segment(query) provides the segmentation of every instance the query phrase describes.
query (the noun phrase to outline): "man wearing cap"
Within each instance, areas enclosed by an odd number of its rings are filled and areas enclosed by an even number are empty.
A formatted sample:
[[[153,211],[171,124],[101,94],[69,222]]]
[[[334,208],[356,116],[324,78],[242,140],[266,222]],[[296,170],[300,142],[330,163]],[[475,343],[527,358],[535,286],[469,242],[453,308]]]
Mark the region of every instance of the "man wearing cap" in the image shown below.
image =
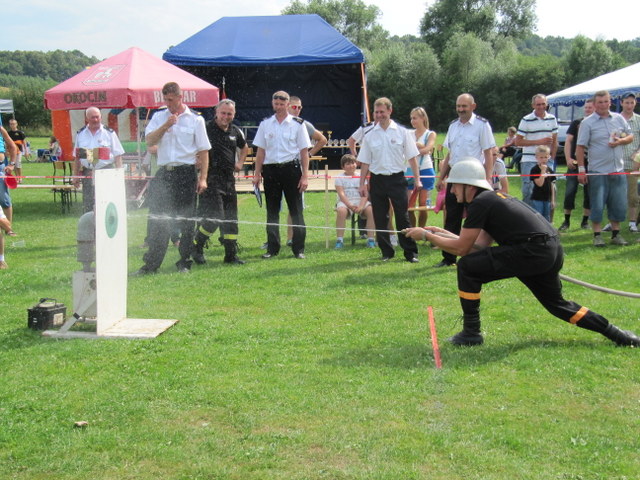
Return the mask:
[[[550,313],[567,322],[601,334],[621,346],[640,346],[640,338],[635,333],[619,329],[602,316],[576,303],[563,298],[559,273],[563,264],[563,250],[556,230],[539,214],[520,200],[501,192],[493,191],[485,176],[485,171],[476,160],[462,160],[451,168],[448,181],[458,202],[467,208],[467,216],[459,236],[438,227],[411,228],[404,233],[416,240],[426,240],[440,248],[460,257],[457,268],[458,293],[463,313],[463,330],[448,340],[455,345],[472,346],[483,344],[480,319],[480,301],[482,285],[497,280],[517,277]],[[495,241],[498,246],[490,246]]]
[[[279,219],[282,196],[284,195],[293,225],[292,251],[295,258],[304,259],[304,252],[306,232],[303,213],[302,193],[307,189],[309,160],[308,150],[312,146],[303,120],[288,113],[288,109],[290,98],[287,92],[277,90],[272,97],[272,106],[275,114],[261,122],[253,142],[257,149],[253,183],[257,188],[263,179],[267,214],[267,251],[261,258],[268,259],[278,255],[281,247],[279,229]]]
[[[458,96],[456,100],[456,111],[459,117],[449,125],[448,131],[443,145],[448,151],[440,168],[440,176],[436,183],[436,190],[441,191],[445,186],[446,178],[451,168],[463,158],[475,158],[478,163],[484,166],[487,180],[491,179],[493,172],[493,148],[496,146],[491,127],[488,121],[474,113],[477,106],[473,97],[468,92]],[[452,232],[459,233],[462,224],[463,212],[463,207],[457,203],[455,196],[451,193],[449,184],[447,182],[445,201],[446,214],[444,228]],[[442,251],[443,260],[434,266],[438,267],[455,266],[456,256],[446,251]]]
[[[102,125],[100,109],[90,106],[85,112],[86,126],[77,132],[74,151],[76,156],[73,168],[74,178],[73,183],[77,188],[80,184],[80,175],[82,175],[83,210],[85,213],[93,210],[95,201],[95,192],[93,180],[93,171],[105,168],[122,167],[122,157],[124,150],[115,131]]]
[[[172,230],[176,226],[180,229],[181,235],[179,247],[180,259],[175,263],[179,273],[189,273],[192,263],[191,257],[193,246],[195,219],[196,194],[202,194],[207,188],[207,183],[210,143],[207,136],[204,118],[184,104],[180,86],[173,81],[163,85],[162,93],[167,109],[156,111],[146,128],[146,141],[148,147],[158,146],[157,155],[158,170],[150,185],[150,199],[147,242],[149,247],[143,258],[144,264],[134,275],[144,275],[156,272],[164,260]]]
[[[593,234],[593,246],[604,247],[605,243],[601,236],[603,212],[605,205],[612,228],[611,244],[623,246],[628,244],[620,234],[620,222],[625,221],[627,206],[627,180],[623,174],[624,156],[623,146],[633,142],[633,135],[628,123],[622,115],[609,111],[611,103],[609,92],[603,90],[595,93],[594,98],[595,113],[582,121],[578,134],[576,153],[579,173],[578,180],[581,184],[589,183],[591,207],[590,217]],[[589,150],[589,178],[585,174],[585,149]]]
[[[640,144],[640,116],[634,112],[636,105],[636,97],[634,93],[630,92],[622,96],[622,110],[621,114],[630,126],[633,139],[631,142],[623,146],[624,154],[624,170],[627,181],[627,196],[629,227],[629,231],[633,233],[638,233],[637,220],[639,199],[638,194],[638,176],[629,173],[636,170],[634,166],[634,155],[639,152]]]

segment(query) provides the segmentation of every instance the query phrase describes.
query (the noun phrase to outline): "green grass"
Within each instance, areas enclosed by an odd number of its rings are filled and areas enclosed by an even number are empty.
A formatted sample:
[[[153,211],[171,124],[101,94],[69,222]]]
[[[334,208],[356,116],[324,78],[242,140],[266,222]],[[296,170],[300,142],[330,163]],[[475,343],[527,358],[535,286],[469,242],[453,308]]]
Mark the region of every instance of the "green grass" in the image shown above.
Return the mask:
[[[269,262],[259,259],[265,234],[261,226],[240,225],[243,266],[223,266],[221,246],[212,246],[207,253],[210,262],[186,275],[175,274],[176,249],[171,246],[159,275],[129,279],[129,317],[176,318],[180,322],[155,340],[52,340],[26,328],[27,310],[42,297],[55,297],[72,309],[71,274],[80,267],[75,258],[75,233],[80,206],[77,202],[71,215],[61,215],[49,192],[17,190],[14,194],[16,239],[8,239],[7,260],[11,268],[0,273],[2,292],[0,332],[0,479],[36,480],[41,479],[510,479],[637,479],[640,465],[640,410],[638,350],[617,348],[601,336],[570,326],[550,316],[520,283],[512,279],[487,285],[483,292],[483,328],[486,344],[477,348],[454,348],[443,340],[460,329],[454,270],[433,269],[441,254],[421,245],[421,264],[411,265],[398,259],[382,264],[377,250],[365,249],[363,240],[340,251],[324,248],[325,231],[309,228],[305,262],[292,258],[287,250]],[[593,249],[590,233],[575,228],[562,238],[567,253],[564,274],[620,290],[637,291],[639,247]],[[611,296],[566,283],[565,295],[602,313],[621,326],[638,330],[638,300]],[[141,266],[146,210],[129,212],[129,272]],[[434,307],[444,369],[434,368],[426,308]],[[306,220],[309,226],[324,226],[323,193],[307,194]],[[250,195],[240,195],[240,219],[263,222],[265,213]],[[25,175],[50,175],[50,165],[25,164]],[[90,423],[86,429],[73,428],[80,419]],[[11,247],[14,240],[25,240],[26,247]],[[441,224],[442,214],[431,216],[432,223]],[[510,182],[517,195],[517,181]]]

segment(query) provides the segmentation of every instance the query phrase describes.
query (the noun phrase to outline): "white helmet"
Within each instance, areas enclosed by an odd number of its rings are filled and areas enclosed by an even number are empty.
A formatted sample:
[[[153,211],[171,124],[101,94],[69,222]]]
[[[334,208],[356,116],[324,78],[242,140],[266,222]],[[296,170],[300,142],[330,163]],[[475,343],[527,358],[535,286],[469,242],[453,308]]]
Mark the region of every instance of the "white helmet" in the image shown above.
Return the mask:
[[[449,175],[447,179],[447,183],[452,184],[456,183],[469,185],[488,190],[492,190],[493,188],[486,179],[486,173],[483,165],[476,159],[472,157],[466,157],[452,166]]]

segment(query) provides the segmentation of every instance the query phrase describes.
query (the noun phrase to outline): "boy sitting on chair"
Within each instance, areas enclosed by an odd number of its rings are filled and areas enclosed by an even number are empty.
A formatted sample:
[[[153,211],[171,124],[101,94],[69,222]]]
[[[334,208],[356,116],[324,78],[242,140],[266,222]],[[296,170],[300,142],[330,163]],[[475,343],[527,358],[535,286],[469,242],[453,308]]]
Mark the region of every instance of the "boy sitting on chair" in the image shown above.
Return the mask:
[[[366,219],[367,241],[367,248],[375,248],[375,230],[374,221],[371,204],[366,197],[361,197],[359,190],[360,180],[358,175],[356,175],[357,162],[356,157],[350,154],[345,154],[341,159],[341,166],[344,171],[340,176],[336,177],[335,182],[336,191],[338,195],[338,200],[336,206],[336,221],[337,239],[335,248],[339,249],[344,247],[344,235],[346,219],[351,217],[355,213]]]

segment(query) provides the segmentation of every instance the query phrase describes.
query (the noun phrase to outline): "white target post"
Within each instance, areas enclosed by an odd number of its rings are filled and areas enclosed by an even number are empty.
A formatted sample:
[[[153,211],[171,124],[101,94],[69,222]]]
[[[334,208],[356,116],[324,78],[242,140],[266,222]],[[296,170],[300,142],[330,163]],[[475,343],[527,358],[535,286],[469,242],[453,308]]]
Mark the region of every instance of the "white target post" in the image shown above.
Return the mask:
[[[179,320],[151,319],[137,319],[127,318],[127,219],[124,169],[107,169],[95,171],[96,280],[96,332],[77,332],[66,329],[56,330],[46,330],[43,335],[53,337],[82,338],[154,338],[175,324]]]

